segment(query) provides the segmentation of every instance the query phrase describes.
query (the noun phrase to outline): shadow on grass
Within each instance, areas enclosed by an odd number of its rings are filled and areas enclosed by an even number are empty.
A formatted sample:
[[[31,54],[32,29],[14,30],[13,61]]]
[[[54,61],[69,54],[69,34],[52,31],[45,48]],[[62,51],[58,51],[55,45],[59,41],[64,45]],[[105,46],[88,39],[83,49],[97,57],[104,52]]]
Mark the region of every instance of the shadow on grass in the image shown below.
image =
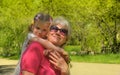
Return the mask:
[[[16,66],[17,65],[0,65],[0,75],[13,75],[14,70]]]

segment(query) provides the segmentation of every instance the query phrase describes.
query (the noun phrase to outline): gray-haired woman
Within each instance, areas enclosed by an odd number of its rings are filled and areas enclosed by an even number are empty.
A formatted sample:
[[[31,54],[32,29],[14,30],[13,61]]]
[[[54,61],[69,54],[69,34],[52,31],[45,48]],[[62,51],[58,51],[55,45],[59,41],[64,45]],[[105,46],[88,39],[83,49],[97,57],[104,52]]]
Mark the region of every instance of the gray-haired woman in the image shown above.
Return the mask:
[[[48,57],[44,55],[44,52],[45,48],[38,42],[32,42],[28,47],[26,50],[26,51],[23,55],[21,61],[21,70],[20,75],[69,75],[69,67],[68,65],[62,56],[56,51],[50,52],[48,56]],[[53,25],[51,26],[47,35],[47,40],[49,41],[56,46],[62,47],[67,41],[70,34],[70,29],[69,24],[67,20],[61,17],[58,18],[57,18],[53,21]]]

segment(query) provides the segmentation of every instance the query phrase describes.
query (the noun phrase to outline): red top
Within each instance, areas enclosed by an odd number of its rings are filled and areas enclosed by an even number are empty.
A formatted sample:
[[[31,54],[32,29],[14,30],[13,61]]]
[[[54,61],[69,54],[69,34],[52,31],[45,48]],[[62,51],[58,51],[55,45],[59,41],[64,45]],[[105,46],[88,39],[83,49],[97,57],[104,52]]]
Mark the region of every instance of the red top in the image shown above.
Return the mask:
[[[37,42],[32,42],[28,47],[24,53],[21,60],[21,65],[20,66],[22,71],[28,71],[34,73],[36,75],[60,75],[60,71],[57,70],[52,67],[50,63],[48,58],[44,56],[43,52],[44,50],[43,46],[39,43]],[[22,75],[21,71],[20,74],[21,75]]]

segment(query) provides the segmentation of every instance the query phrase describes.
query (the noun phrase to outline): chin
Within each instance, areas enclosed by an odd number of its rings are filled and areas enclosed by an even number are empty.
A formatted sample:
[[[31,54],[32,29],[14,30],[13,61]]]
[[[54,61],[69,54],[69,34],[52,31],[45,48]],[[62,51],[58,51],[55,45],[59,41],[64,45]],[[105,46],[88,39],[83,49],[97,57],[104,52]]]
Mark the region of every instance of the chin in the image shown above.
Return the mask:
[[[58,45],[58,42],[56,41],[52,41],[52,42],[54,45]]]

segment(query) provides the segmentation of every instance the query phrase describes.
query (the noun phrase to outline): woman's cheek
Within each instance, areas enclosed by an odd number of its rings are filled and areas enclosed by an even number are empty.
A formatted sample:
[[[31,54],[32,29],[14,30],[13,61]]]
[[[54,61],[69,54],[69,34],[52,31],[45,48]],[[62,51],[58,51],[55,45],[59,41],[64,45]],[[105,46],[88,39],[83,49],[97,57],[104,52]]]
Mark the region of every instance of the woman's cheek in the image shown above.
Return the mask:
[[[61,37],[60,43],[63,44],[67,41],[67,38],[65,37]]]
[[[50,41],[52,43],[56,43],[57,41],[54,37],[50,36],[48,37],[48,41]]]

